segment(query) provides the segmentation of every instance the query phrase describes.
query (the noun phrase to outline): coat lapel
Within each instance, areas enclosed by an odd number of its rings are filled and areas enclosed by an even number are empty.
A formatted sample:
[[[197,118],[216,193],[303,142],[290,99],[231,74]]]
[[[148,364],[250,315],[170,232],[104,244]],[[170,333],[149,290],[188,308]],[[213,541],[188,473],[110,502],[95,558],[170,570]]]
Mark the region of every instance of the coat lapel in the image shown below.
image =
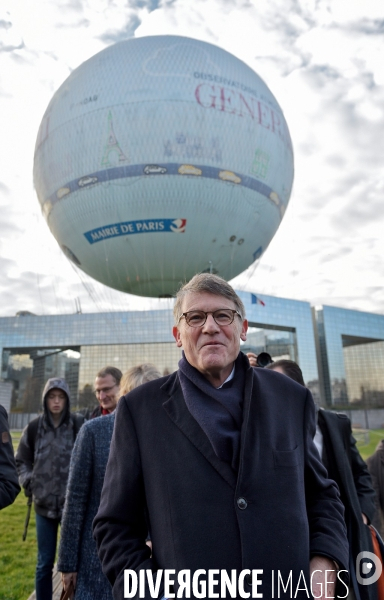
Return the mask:
[[[336,414],[329,414],[328,412],[320,410],[319,413],[319,421],[320,429],[322,429],[322,425],[328,429],[328,435],[329,441],[332,446],[333,453],[341,480],[345,488],[348,489],[348,484],[346,480],[346,467],[348,452],[348,447],[343,446],[345,442],[344,435],[340,437],[340,433],[334,420],[338,418]]]
[[[162,388],[170,397],[167,401],[163,403],[163,407],[169,417],[188,439],[232,488],[236,488],[237,475],[229,464],[220,460],[216,455],[208,438],[197,422],[189,411],[185,403],[178,377],[177,372],[173,374]]]

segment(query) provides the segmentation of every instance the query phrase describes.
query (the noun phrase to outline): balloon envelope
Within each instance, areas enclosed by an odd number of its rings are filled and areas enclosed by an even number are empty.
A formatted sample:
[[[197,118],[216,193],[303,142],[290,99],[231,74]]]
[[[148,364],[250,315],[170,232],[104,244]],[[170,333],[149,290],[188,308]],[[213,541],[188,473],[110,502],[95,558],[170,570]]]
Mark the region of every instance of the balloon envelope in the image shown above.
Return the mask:
[[[54,94],[41,123],[35,148],[34,183],[42,209],[53,234],[66,255],[85,272],[112,288],[144,296],[173,295],[181,283],[198,272],[210,271],[230,280],[262,256],[280,223],[290,197],[293,179],[293,151],[287,124],[276,100],[260,77],[243,62],[216,46],[192,39],[175,36],[154,36],[127,40],[107,48],[78,67]]]

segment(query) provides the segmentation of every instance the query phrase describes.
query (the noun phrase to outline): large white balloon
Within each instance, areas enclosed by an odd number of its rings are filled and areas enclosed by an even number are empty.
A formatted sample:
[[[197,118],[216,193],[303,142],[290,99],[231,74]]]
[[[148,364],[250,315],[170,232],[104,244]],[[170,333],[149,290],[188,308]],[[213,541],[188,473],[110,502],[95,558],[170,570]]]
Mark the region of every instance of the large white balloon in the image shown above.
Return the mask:
[[[196,40],[175,36],[156,36],[128,40],[107,48],[84,63],[71,74],[52,98],[41,123],[35,150],[34,181],[40,203],[52,233],[68,257],[89,275],[115,289],[146,296],[160,296],[174,293],[180,282],[202,271],[211,271],[229,279],[239,274],[262,255],[280,224],[290,196],[293,178],[293,151],[287,124],[276,100],[260,77],[240,60],[218,47]]]

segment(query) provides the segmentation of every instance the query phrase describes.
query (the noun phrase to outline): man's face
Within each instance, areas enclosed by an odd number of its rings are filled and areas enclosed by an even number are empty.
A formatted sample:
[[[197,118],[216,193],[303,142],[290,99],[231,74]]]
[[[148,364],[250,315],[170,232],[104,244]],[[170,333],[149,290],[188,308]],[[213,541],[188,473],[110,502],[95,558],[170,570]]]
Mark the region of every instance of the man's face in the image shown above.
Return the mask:
[[[66,405],[67,399],[65,392],[58,388],[52,388],[48,393],[46,397],[47,407],[50,412],[55,416],[60,416],[64,409]]]
[[[173,333],[178,347],[183,347],[188,362],[198,370],[216,387],[220,386],[230,374],[240,349],[240,339],[245,341],[248,324],[246,320],[242,321],[240,317],[235,314],[234,321],[230,325],[218,326],[210,313],[204,325],[200,327],[192,327],[187,324],[184,317],[180,320],[178,325],[173,328]],[[194,310],[201,310],[207,312],[223,309],[236,309],[235,304],[227,298],[207,293],[190,293],[185,296],[182,306],[182,313]]]
[[[101,407],[105,410],[109,412],[113,412],[115,410],[120,394],[119,386],[112,375],[109,374],[104,377],[97,377],[95,381],[95,393]]]

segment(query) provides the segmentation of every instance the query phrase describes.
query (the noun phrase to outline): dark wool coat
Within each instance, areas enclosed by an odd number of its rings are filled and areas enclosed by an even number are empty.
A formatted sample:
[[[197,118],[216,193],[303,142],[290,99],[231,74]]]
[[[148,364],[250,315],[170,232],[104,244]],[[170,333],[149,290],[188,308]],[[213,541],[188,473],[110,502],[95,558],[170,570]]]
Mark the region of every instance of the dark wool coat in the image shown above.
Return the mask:
[[[9,430],[7,413],[4,407],[0,405],[0,509],[2,509],[14,502],[14,501],[20,490],[11,438]]]
[[[384,440],[381,440],[376,448],[375,453],[367,459],[367,465],[372,478],[373,486],[375,490],[375,499],[376,509],[373,524],[379,532],[382,537],[384,536]]]
[[[373,519],[375,508],[375,495],[368,469],[356,447],[356,442],[352,435],[351,423],[346,415],[320,409],[318,416],[318,423],[323,435],[323,459],[329,474],[336,482],[340,490],[342,500],[345,507],[345,519],[347,526],[352,564],[356,565],[356,556],[363,551],[373,551],[369,528],[363,523],[361,512],[366,515],[370,523]],[[362,585],[358,584],[361,600],[374,600],[377,596],[376,585]]]
[[[100,405],[95,408],[94,408],[89,417],[89,419],[93,419],[98,417],[103,416],[102,413],[102,409]]]
[[[64,573],[77,572],[77,582],[75,596],[75,600],[112,600],[112,587],[102,571],[98,556],[95,542],[92,536],[92,523],[98,509],[113,431],[115,414],[93,419],[84,424],[79,433],[72,454],[66,499],[62,521],[57,570]]]
[[[249,368],[246,373],[239,471],[235,474],[230,465],[217,458],[207,437],[186,407],[177,373],[140,386],[121,399],[117,409],[116,422],[99,511],[94,522],[94,531],[104,572],[112,583],[115,600],[124,599],[124,569],[189,569],[193,571],[200,569],[263,569],[262,586],[257,589],[268,600],[272,597],[271,582],[274,569],[275,581],[279,569],[285,583],[292,569],[293,593],[280,591],[280,598],[294,597],[301,569],[309,587],[309,563],[311,555],[323,555],[335,560],[345,569],[348,564],[348,548],[343,517],[343,509],[335,483],[328,479],[313,441],[315,430],[315,408],[310,392],[287,377],[267,370]],[[146,510],[153,544],[153,557],[144,543],[147,530]],[[302,579],[296,598],[307,598]]]

